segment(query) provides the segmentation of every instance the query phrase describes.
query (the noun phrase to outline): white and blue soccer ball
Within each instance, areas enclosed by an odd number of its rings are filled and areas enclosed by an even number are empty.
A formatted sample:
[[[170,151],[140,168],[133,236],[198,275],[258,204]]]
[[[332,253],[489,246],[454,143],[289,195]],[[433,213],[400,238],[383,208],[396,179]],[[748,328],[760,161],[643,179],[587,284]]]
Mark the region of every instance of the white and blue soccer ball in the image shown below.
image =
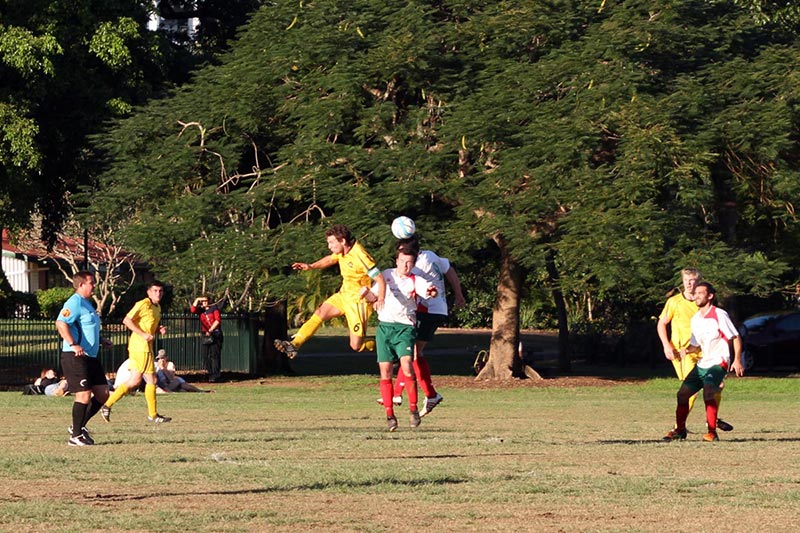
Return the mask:
[[[394,219],[391,225],[392,234],[398,239],[406,239],[412,237],[415,233],[416,229],[414,221],[408,217],[404,216],[401,216]]]

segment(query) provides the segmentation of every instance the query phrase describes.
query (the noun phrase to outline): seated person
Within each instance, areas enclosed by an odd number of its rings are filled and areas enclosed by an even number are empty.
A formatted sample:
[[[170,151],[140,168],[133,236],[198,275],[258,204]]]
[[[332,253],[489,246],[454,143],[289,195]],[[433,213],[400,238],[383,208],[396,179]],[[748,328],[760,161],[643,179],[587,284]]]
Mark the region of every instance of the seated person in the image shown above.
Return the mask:
[[[209,390],[204,390],[186,382],[182,377],[176,375],[175,370],[175,364],[169,361],[164,349],[160,349],[156,357],[157,385],[157,392],[163,393],[174,392],[213,392]]]
[[[23,394],[30,395],[40,395],[47,394],[52,396],[56,394],[52,393],[57,388],[60,381],[54,369],[47,367],[41,370],[40,377],[37,377],[33,384],[25,387]],[[47,393],[48,387],[51,387],[51,393]],[[60,394],[62,397],[64,394]]]
[[[52,383],[46,386],[44,390],[45,395],[52,396],[61,397],[69,395],[69,388],[67,380],[62,378],[56,383]]]

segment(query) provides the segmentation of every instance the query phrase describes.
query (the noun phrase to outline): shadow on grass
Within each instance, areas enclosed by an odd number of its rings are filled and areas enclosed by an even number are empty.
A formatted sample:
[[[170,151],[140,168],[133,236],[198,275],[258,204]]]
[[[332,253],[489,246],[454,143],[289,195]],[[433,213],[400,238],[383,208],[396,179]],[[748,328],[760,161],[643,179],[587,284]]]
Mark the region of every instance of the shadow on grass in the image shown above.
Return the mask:
[[[414,479],[406,480],[388,479],[357,481],[343,480],[327,482],[320,482],[290,486],[278,486],[238,490],[201,491],[181,492],[166,492],[162,491],[144,494],[96,494],[83,496],[86,501],[137,501],[174,496],[178,497],[193,496],[228,496],[254,494],[265,494],[292,491],[314,491],[344,489],[366,489],[379,486],[396,487],[411,487],[455,485],[467,483],[469,479],[447,476],[433,479]]]

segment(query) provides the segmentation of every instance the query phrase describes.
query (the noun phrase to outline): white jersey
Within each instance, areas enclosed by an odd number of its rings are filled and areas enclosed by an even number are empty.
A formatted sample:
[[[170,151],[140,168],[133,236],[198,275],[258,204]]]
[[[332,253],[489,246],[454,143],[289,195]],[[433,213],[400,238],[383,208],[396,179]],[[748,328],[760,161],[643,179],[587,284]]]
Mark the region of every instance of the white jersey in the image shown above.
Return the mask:
[[[729,341],[739,335],[728,314],[723,310],[712,305],[704,316],[702,310],[697,312],[691,319],[691,329],[692,333],[690,344],[702,348],[702,357],[697,363],[697,367],[706,369],[716,365],[730,366],[730,354]]]
[[[415,268],[422,272],[421,276],[436,288],[437,292],[437,296],[426,300],[420,303],[419,310],[433,314],[448,316],[448,309],[445,290],[445,274],[450,268],[450,263],[448,259],[441,257],[429,250],[422,250],[418,255]]]
[[[418,298],[425,298],[431,284],[423,277],[423,273],[416,268],[412,268],[409,277],[400,277],[396,268],[385,269],[382,274],[386,284],[386,293],[383,307],[378,312],[379,322],[400,324],[414,326],[416,322],[416,314],[418,303]],[[377,286],[373,286],[373,292],[377,292]]]

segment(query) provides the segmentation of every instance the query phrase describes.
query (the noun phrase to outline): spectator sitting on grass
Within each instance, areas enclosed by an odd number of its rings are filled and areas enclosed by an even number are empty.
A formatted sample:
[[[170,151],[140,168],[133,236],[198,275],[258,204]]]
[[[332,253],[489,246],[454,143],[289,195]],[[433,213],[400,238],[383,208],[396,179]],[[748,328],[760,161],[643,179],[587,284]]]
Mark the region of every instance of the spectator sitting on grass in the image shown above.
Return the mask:
[[[163,393],[176,392],[213,392],[213,391],[201,389],[187,382],[181,377],[175,374],[175,364],[169,361],[164,349],[160,349],[156,357],[157,392]]]

